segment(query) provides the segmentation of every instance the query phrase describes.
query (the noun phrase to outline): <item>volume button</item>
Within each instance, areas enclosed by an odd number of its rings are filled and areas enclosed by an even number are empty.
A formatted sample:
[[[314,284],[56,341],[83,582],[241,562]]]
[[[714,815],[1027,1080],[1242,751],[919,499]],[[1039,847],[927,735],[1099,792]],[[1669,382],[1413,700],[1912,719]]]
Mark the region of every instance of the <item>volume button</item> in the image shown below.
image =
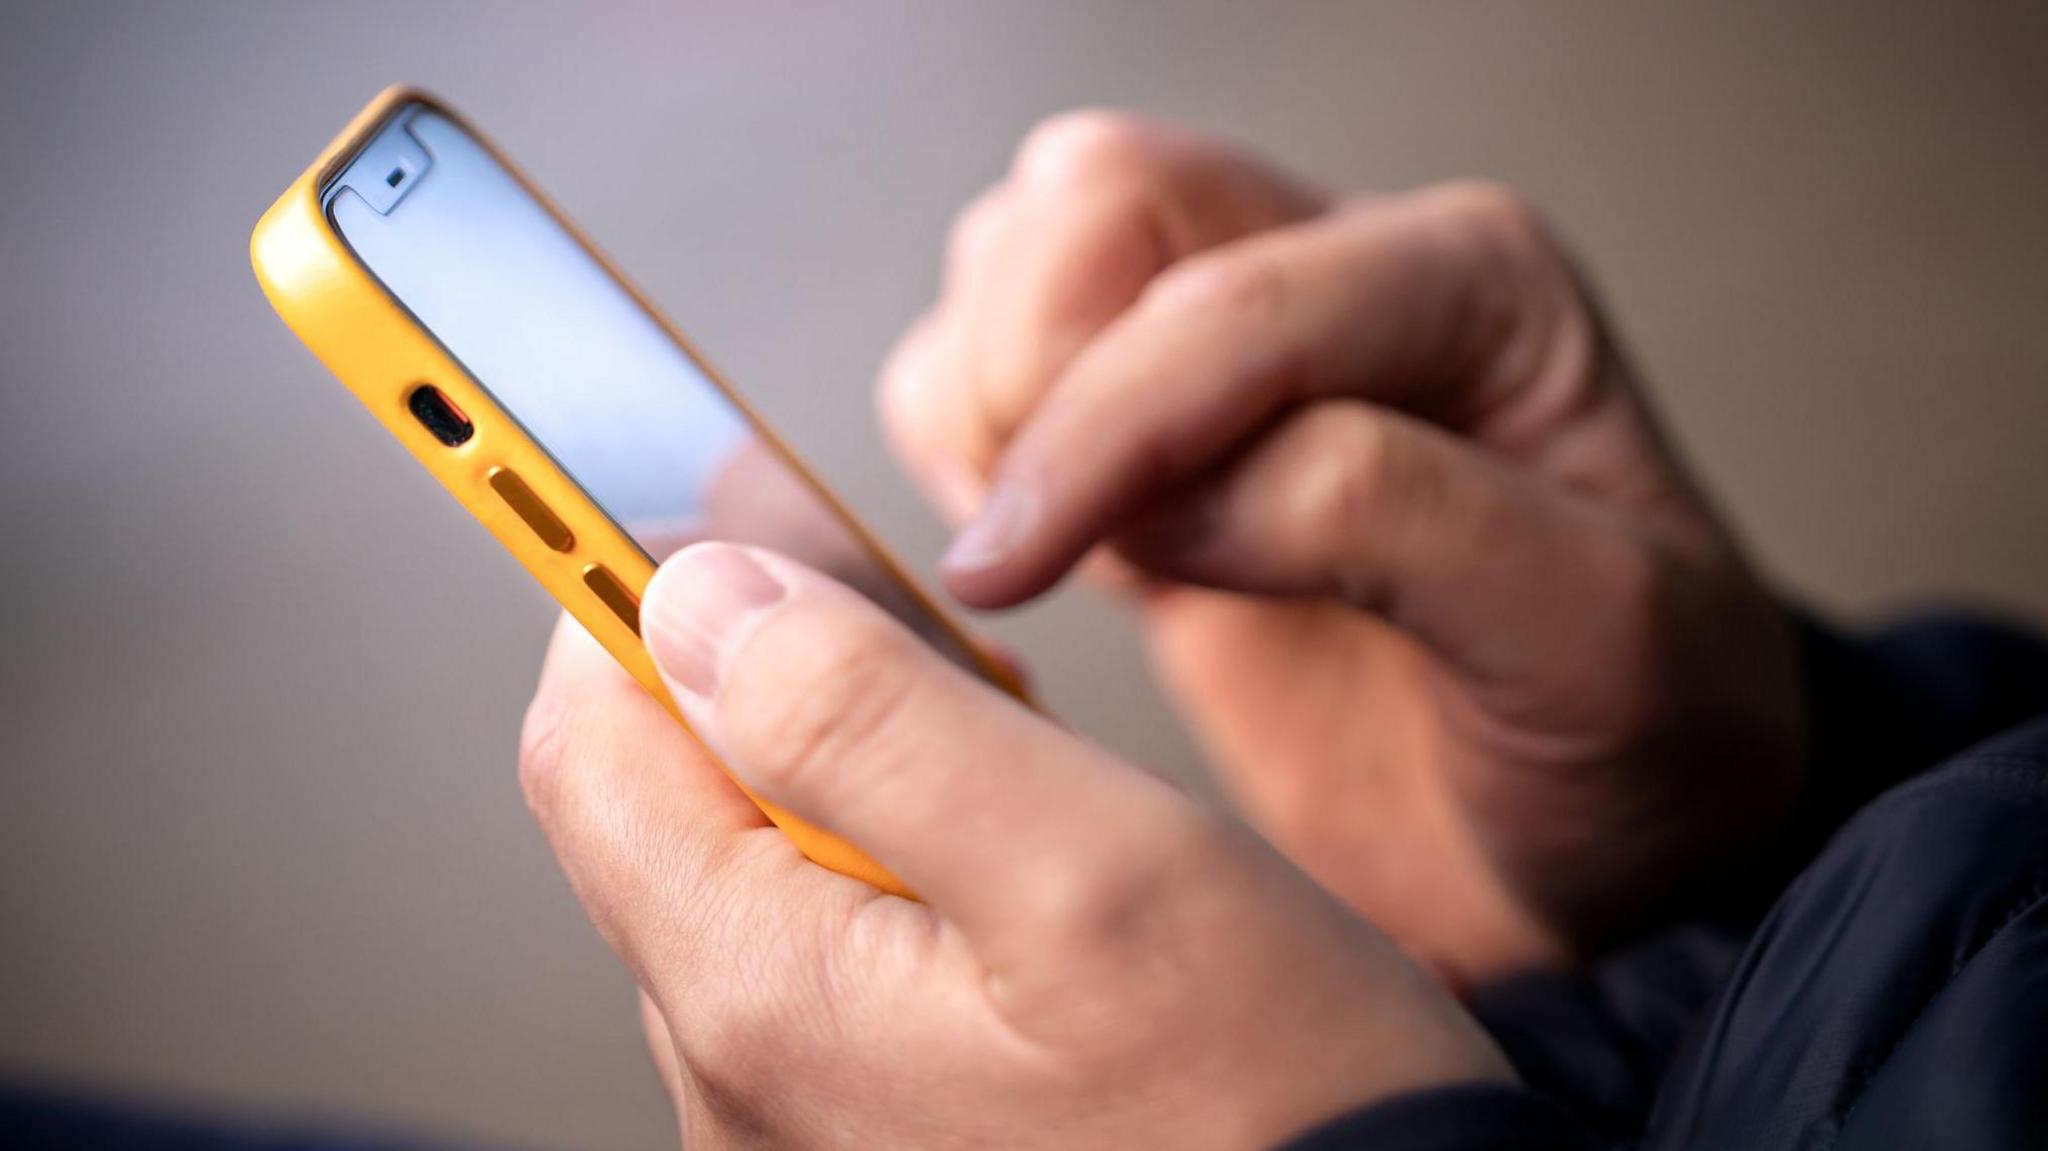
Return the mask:
[[[610,570],[599,564],[589,564],[583,568],[583,582],[637,636],[640,631],[639,601]]]
[[[489,484],[542,541],[553,550],[566,553],[574,547],[574,536],[568,527],[528,486],[517,474],[504,467],[493,467],[488,474]]]

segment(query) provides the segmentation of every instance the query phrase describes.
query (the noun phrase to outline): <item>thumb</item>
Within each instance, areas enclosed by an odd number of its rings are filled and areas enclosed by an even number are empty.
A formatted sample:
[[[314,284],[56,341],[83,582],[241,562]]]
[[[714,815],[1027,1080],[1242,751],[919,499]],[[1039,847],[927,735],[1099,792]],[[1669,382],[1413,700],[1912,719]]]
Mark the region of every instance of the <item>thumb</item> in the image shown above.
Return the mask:
[[[1053,921],[1073,912],[1074,894],[1097,877],[1130,874],[1136,856],[1194,818],[1191,803],[1167,785],[1098,751],[941,657],[873,604],[829,579],[770,551],[704,542],[671,556],[650,583],[642,607],[643,633],[650,651],[685,717],[736,777],[758,794],[862,846],[967,935],[987,963],[1033,943]]]
[[[1648,573],[1645,553],[1595,508],[1533,475],[1419,420],[1360,401],[1319,402],[1292,415],[1223,470],[1166,500],[1117,535],[1117,549],[1142,569],[1171,579],[1251,594],[1324,596],[1342,599],[1407,631],[1460,671],[1482,680],[1519,678],[1533,659],[1553,662],[1596,637],[1587,633],[1617,622],[1607,605],[1637,601],[1623,596]]]

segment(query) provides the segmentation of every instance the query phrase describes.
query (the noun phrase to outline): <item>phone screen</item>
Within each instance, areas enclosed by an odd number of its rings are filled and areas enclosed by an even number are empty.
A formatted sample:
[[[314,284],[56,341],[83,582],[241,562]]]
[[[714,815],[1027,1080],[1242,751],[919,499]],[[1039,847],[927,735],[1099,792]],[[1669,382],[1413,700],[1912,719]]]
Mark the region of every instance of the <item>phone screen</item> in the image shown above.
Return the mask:
[[[487,149],[457,123],[422,105],[403,107],[323,192],[330,220],[364,265],[644,551],[657,561],[693,541],[717,539],[771,547],[861,590],[968,669],[977,665],[930,608],[892,576],[869,546],[755,429],[688,353]]]

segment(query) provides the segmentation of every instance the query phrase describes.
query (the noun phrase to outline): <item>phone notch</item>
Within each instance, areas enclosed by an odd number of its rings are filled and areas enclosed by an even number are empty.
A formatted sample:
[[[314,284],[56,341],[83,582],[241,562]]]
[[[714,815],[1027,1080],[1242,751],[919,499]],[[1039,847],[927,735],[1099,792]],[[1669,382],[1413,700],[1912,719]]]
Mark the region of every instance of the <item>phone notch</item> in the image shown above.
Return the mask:
[[[348,166],[330,185],[330,197],[353,192],[379,215],[387,215],[423,181],[433,164],[432,156],[410,130],[410,116],[393,121],[368,143]]]

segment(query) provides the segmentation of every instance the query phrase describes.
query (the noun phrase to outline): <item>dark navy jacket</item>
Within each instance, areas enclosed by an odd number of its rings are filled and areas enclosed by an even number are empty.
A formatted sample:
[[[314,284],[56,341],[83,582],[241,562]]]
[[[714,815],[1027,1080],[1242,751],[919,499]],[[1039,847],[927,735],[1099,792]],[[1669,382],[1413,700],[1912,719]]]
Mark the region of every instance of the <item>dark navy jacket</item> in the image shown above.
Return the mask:
[[[1529,978],[1480,991],[1472,1005],[1522,1074],[1522,1087],[1455,1087],[1384,1102],[1301,1137],[1286,1151],[1592,1151],[1611,1147],[1770,1151],[2048,1148],[2048,651],[2010,630],[1954,619],[1922,622],[1855,645],[1809,625],[1806,646],[1817,736],[1815,778],[1789,849],[1745,899],[1697,914],[1572,976]],[[0,1088],[0,1147],[214,1151],[352,1151],[425,1145],[300,1130],[223,1129],[187,1118]]]
[[[1740,1151],[2048,1148],[2048,651],[2019,634],[1983,623],[1953,619],[1920,622],[1855,646],[1809,624],[1805,636],[1818,739],[1816,775],[1784,873],[1795,871],[1760,918],[1731,908],[1624,949],[1581,975],[1523,980],[1479,993],[1473,1006],[1522,1074],[1523,1087],[1458,1087],[1401,1098],[1357,1113],[1296,1141],[1286,1151],[1493,1151],[1499,1149],[1691,1148]]]

